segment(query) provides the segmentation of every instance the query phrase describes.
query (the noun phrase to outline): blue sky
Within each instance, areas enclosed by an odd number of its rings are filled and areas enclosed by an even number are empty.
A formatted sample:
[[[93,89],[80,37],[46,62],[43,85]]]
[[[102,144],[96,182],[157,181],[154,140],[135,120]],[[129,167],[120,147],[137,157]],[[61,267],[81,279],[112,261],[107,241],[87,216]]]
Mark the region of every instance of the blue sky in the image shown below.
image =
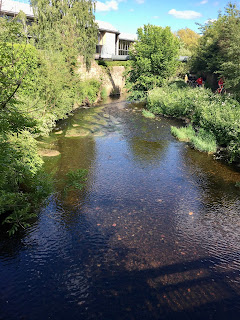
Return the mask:
[[[197,32],[198,32],[198,27],[196,23],[204,24],[209,19],[216,19],[218,15],[219,10],[223,10],[229,1],[223,0],[187,0],[183,1],[175,0],[164,1],[160,0],[103,0],[97,1],[96,12],[96,19],[105,21],[110,23],[122,32],[136,33],[137,28],[149,23],[163,27],[170,26],[173,32],[179,29],[187,27]]]

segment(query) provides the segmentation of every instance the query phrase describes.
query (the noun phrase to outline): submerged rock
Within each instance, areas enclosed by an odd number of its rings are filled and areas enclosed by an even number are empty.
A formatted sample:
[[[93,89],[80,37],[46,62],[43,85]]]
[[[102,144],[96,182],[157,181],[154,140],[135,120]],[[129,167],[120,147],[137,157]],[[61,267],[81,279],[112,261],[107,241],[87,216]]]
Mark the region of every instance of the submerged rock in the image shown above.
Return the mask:
[[[44,157],[54,157],[60,155],[60,152],[56,150],[48,149],[40,149],[38,152],[38,154]]]
[[[96,137],[98,137],[105,136],[105,132],[99,131],[96,132],[95,131],[93,135]]]
[[[65,137],[84,137],[89,135],[90,133],[90,131],[85,129],[79,128],[80,129],[76,128],[78,129],[71,129],[66,132]]]

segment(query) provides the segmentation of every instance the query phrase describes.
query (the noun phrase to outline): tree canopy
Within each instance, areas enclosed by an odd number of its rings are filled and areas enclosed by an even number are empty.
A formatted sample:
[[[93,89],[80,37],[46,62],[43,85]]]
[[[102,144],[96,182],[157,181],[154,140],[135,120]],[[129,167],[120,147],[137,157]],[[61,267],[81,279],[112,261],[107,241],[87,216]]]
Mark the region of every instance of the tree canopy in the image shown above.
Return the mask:
[[[235,93],[240,99],[240,12],[237,5],[229,3],[225,10],[224,14],[220,13],[216,21],[212,21],[202,26],[202,30],[203,36],[200,38],[198,47],[195,55],[192,61],[192,67],[194,71],[196,71],[207,74],[214,74],[219,78],[224,76],[225,82],[225,87],[229,89],[233,93]]]
[[[84,56],[86,64],[89,66],[96,49],[97,37],[97,25],[95,22],[94,9],[95,5],[95,1],[91,0],[32,0],[33,9],[36,21],[33,27],[33,36],[37,38],[37,42],[40,47],[45,48],[53,47],[62,51],[66,54],[66,56],[70,63],[76,58],[76,55],[80,55]]]
[[[139,28],[137,32],[138,36],[138,41],[131,47],[130,54],[132,60],[131,63],[132,67],[127,78],[127,87],[130,92],[130,99],[136,100],[143,99],[146,95],[147,91],[163,84],[165,80],[175,73],[178,63],[179,41],[172,33],[169,27],[164,28],[147,24],[143,28]]]
[[[192,50],[197,46],[200,35],[192,30],[188,28],[184,28],[186,29],[182,29],[178,30],[176,34],[183,43],[186,48],[190,50]]]

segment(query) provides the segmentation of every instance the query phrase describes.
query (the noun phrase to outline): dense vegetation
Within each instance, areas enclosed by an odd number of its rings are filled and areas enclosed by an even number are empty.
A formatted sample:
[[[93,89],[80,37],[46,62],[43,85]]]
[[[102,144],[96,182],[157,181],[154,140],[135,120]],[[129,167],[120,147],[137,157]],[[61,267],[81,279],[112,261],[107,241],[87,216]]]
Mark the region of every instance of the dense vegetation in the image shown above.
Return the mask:
[[[39,0],[33,2],[38,23],[28,26],[26,22],[26,18],[22,12],[12,20],[0,17],[0,114],[0,207],[1,223],[9,225],[8,232],[13,233],[20,227],[27,227],[29,218],[33,217],[34,210],[46,196],[50,190],[47,180],[42,171],[42,160],[37,151],[36,137],[41,134],[47,134],[55,124],[56,121],[65,117],[76,107],[86,101],[95,102],[101,84],[94,80],[87,82],[80,81],[76,71],[77,65],[77,58],[79,54],[83,55],[86,65],[90,66],[90,59],[95,51],[95,45],[97,37],[97,28],[94,21],[93,8],[93,2],[84,0],[72,0],[69,7],[69,1],[53,2],[45,0]]]
[[[188,28],[184,28],[186,29],[180,29],[176,32],[176,36],[180,39],[180,55],[185,56],[191,57],[193,54],[198,44],[198,43],[200,36],[199,34]]]
[[[224,14],[220,13],[218,19],[215,21],[211,21],[203,26],[201,27],[202,35],[199,41],[199,45],[196,50],[194,57],[192,60],[192,69],[193,71],[203,75],[207,78],[209,86],[213,87],[217,85],[217,78],[224,77],[225,81],[225,87],[227,91],[235,95],[240,100],[240,12],[236,5],[230,4],[226,8]]]
[[[216,152],[217,146],[226,149],[229,161],[240,161],[240,106],[239,102],[228,96],[222,96],[212,93],[212,91],[200,88],[191,88],[185,85],[184,81],[180,81],[153,90],[149,92],[147,104],[147,108],[151,113],[171,116],[181,118],[187,118],[191,121],[189,127],[180,130],[173,127],[172,133],[181,140],[189,141],[193,144],[195,148],[201,151]]]
[[[163,84],[165,80],[175,74],[178,63],[179,47],[179,41],[177,37],[173,35],[169,27],[164,28],[151,25],[144,25],[144,28],[139,28],[137,32],[138,36],[138,40],[132,47],[130,51],[131,63],[131,67],[126,82],[127,89],[130,93],[129,100],[145,100],[148,91]]]

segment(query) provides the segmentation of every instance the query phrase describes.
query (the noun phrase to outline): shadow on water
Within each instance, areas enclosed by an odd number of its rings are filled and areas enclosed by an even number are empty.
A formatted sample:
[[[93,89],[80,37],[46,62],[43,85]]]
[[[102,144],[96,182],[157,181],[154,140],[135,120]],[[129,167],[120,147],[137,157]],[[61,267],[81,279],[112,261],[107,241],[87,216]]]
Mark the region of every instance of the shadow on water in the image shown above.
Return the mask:
[[[141,109],[136,105],[127,105],[117,99],[117,102],[93,110],[85,109],[78,112],[70,119],[58,125],[58,134],[53,133],[43,143],[60,151],[61,156],[45,159],[46,171],[55,173],[57,193],[52,196],[34,225],[16,238],[1,241],[0,270],[0,319],[8,320],[23,319],[30,320],[53,319],[113,320],[182,319],[240,319],[240,273],[239,204],[238,190],[233,186],[239,177],[238,172],[216,162],[209,156],[197,152],[178,142],[171,136],[170,127],[175,121],[168,119],[147,120],[141,116]],[[62,192],[67,171],[80,168],[89,169],[88,181],[83,191],[72,191],[65,197]]]
[[[218,272],[214,269],[219,262],[216,258],[205,258],[200,260],[188,261],[154,269],[127,271],[120,268],[117,271],[115,265],[112,271],[103,272],[95,285],[97,289],[101,282],[105,282],[105,290],[101,292],[92,293],[91,299],[96,303],[97,311],[85,319],[239,319],[240,314],[239,305],[240,296],[238,291],[225,280],[228,278],[239,278],[239,270],[233,270],[226,272]]]

